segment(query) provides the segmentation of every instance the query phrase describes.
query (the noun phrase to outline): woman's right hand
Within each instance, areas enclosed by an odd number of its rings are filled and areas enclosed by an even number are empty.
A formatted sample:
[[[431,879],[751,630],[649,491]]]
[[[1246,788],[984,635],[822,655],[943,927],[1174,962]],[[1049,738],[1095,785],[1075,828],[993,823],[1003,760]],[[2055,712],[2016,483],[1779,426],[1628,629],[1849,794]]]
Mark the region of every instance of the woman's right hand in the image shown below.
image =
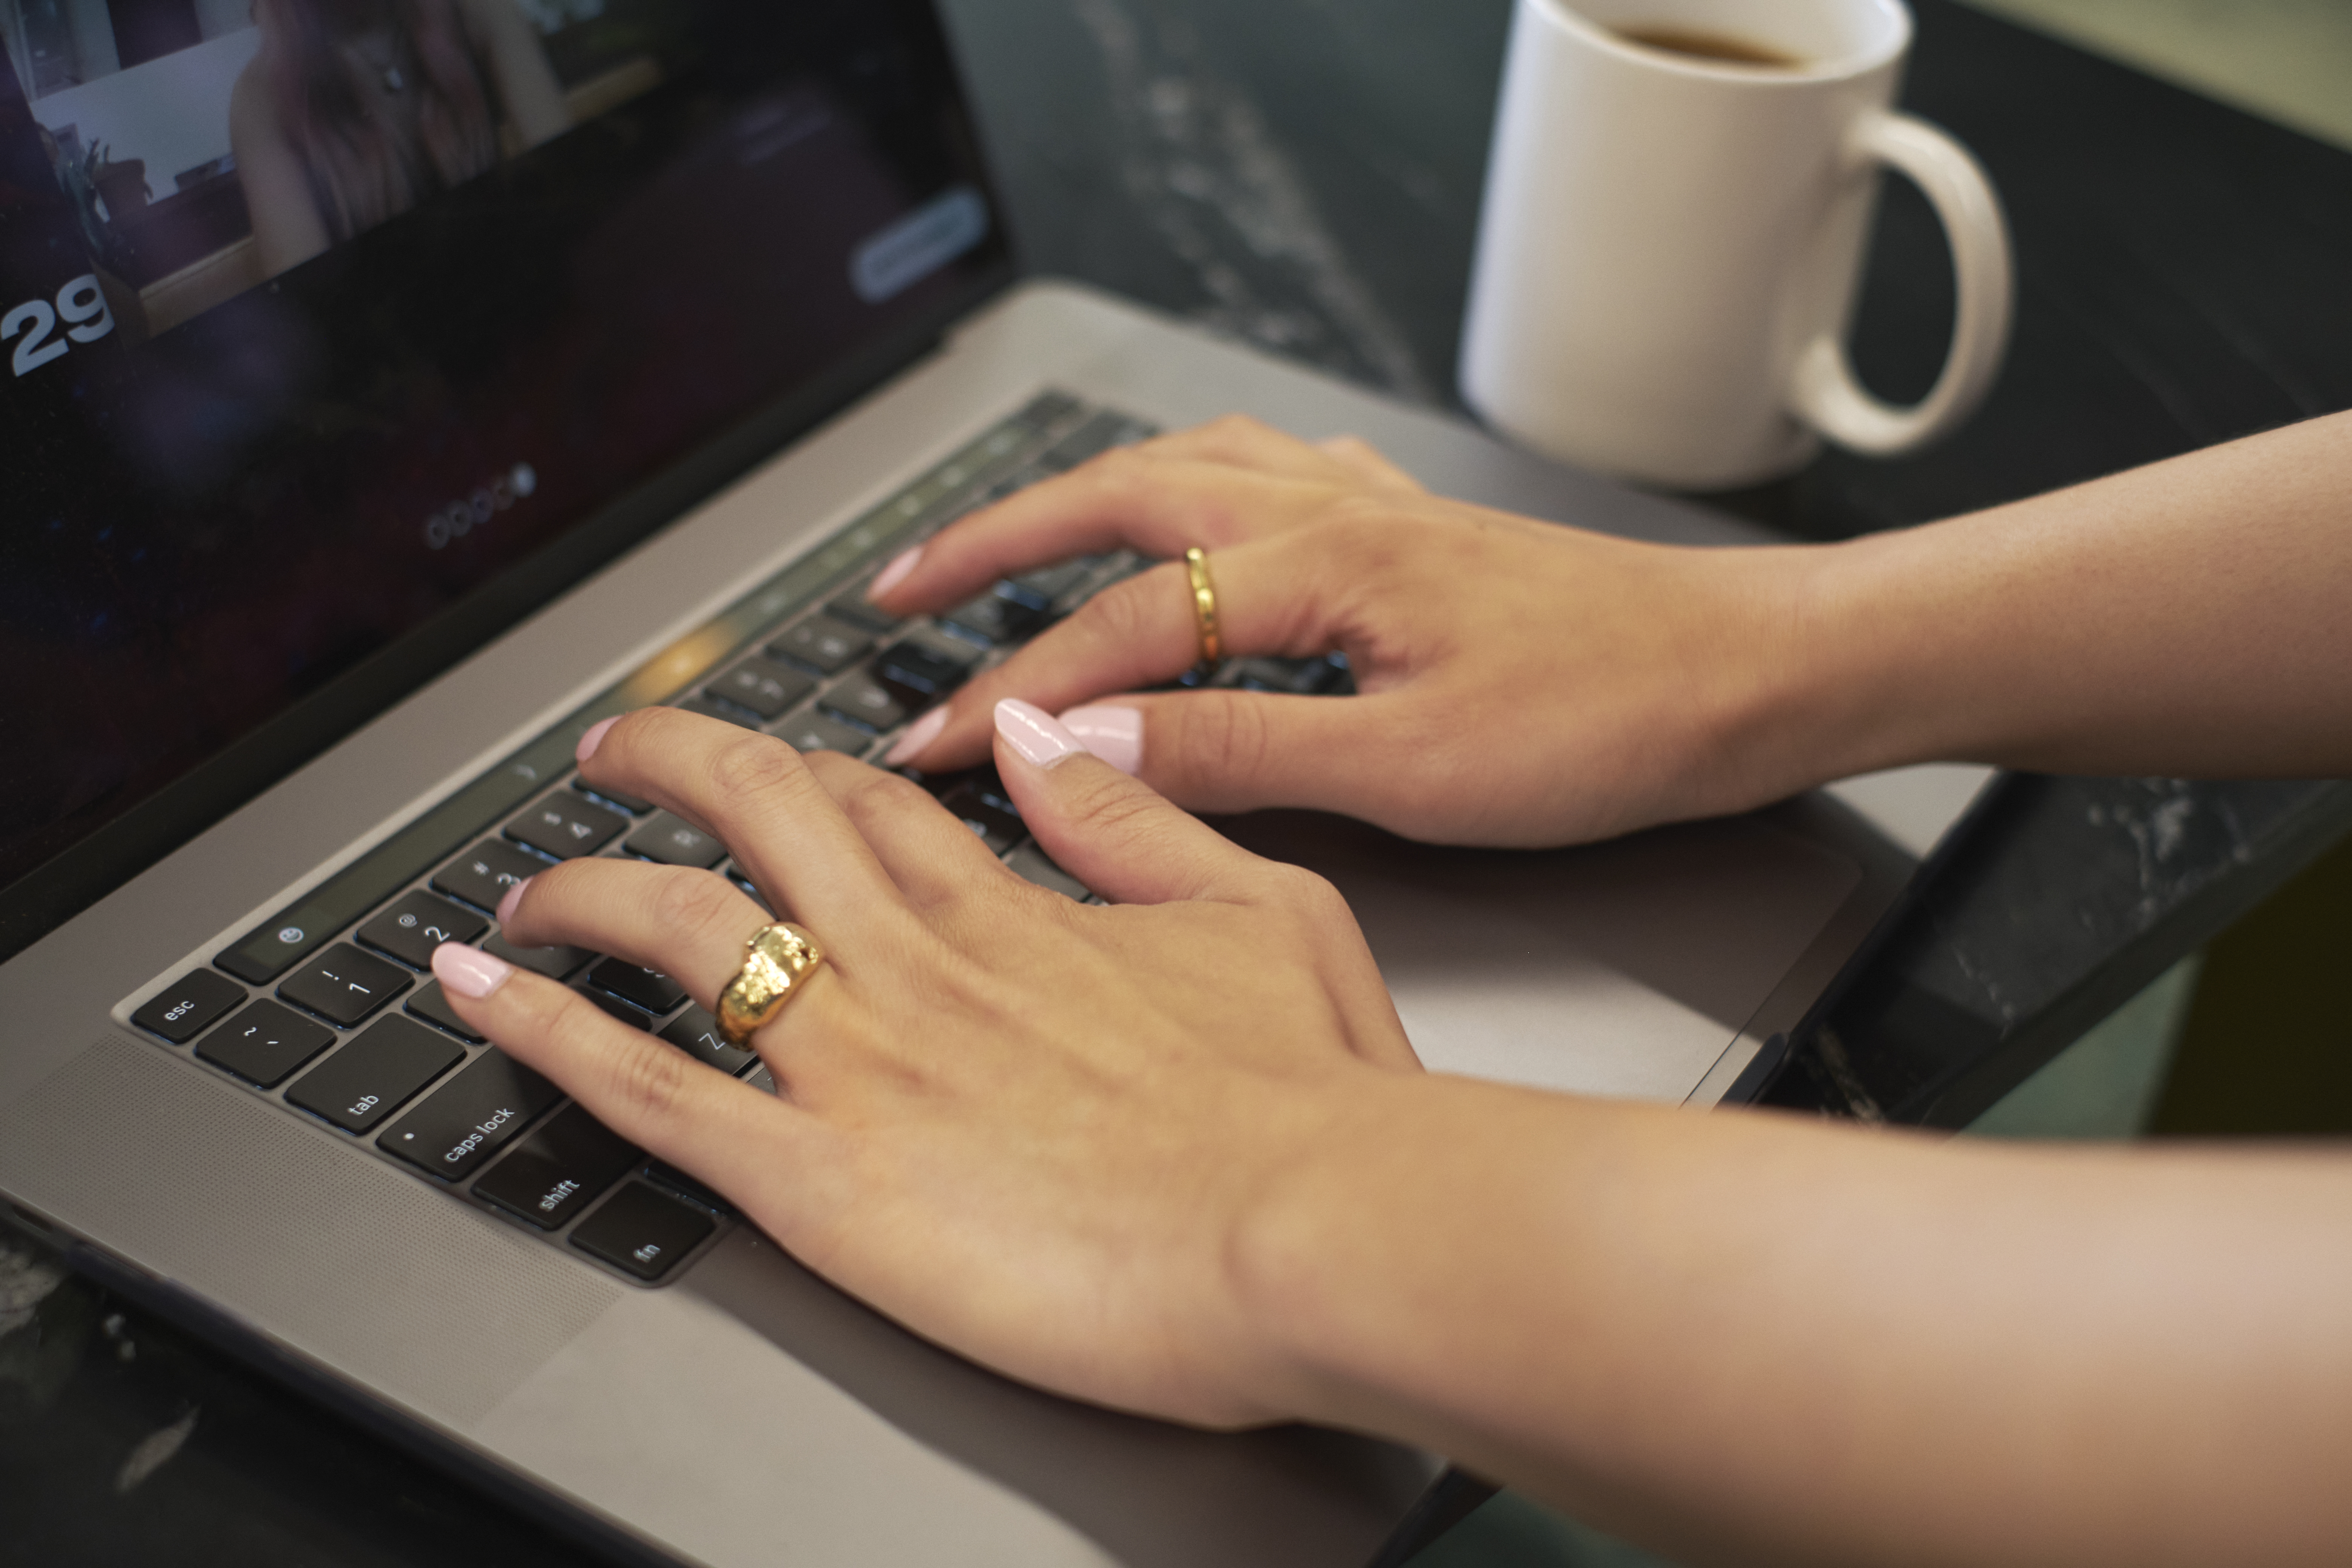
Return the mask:
[[[1168,563],[1106,589],[913,730],[888,760],[940,771],[982,760],[996,701],[1016,696],[1060,714],[1090,748],[1190,808],[1213,813],[1300,805],[1339,811],[1422,840],[1494,846],[1553,846],[1762,805],[1832,774],[1828,745],[1798,738],[1796,647],[1819,550],[1697,550],[1634,542],[1435,498],[1358,441],[1312,445],[1238,416],[1105,455],[961,521],[885,571],[876,601],[895,613],[941,612],[1007,575],[1057,560],[1125,546]],[[1179,677],[1199,658],[1198,634],[1182,552],[1193,544],[1208,549],[1227,656],[1347,654],[1360,695],[1338,699],[1223,689],[1139,693]]]

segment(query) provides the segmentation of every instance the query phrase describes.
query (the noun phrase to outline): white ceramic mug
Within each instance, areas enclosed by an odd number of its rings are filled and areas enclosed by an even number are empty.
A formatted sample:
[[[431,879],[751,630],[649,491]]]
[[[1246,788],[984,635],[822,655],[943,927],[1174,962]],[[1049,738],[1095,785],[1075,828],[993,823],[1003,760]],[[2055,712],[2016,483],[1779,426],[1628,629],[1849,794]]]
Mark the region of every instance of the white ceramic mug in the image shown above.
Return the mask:
[[[2006,346],[2012,293],[2007,231],[1994,190],[1966,149],[1928,123],[1890,110],[1913,29],[1900,0],[1517,0],[1489,166],[1459,374],[1465,401],[1507,435],[1553,457],[1640,481],[1686,489],[1728,488],[1778,477],[1804,464],[1823,437],[1860,452],[1890,456],[1931,441],[1961,423],[1990,386]],[[1854,378],[1843,343],[1882,163],[1910,176],[1940,215],[1954,257],[1958,304],[1951,348],[1939,379],[1922,403],[1902,409],[1873,397]],[[1747,41],[1789,58],[1787,65],[1737,64],[1630,41],[1626,34],[1663,28]]]

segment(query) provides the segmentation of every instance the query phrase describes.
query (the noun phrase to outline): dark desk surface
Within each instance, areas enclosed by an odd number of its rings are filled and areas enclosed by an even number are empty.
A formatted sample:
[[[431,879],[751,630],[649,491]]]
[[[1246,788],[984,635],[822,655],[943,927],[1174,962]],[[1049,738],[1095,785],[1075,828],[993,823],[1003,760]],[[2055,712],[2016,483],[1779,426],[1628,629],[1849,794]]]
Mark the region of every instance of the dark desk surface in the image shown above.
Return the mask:
[[[1413,399],[1446,404],[1508,0],[1045,0],[1025,6],[947,0],[1030,267],[1089,279]],[[2009,205],[2021,269],[2017,335],[2000,386],[1969,429],[1937,450],[1895,463],[1828,455],[1791,480],[1717,500],[1798,534],[1825,538],[1918,521],[2036,492],[2352,403],[2352,318],[2341,292],[2352,240],[2352,157],[1942,0],[1913,0],[1921,24],[1907,105],[1954,131],[1980,154]],[[1770,1098],[1787,1104],[1944,1126],[1964,1123],[2105,1012],[2285,879],[2352,820],[2341,785],[2014,779],[1795,1053]],[[192,1560],[332,1565],[585,1563],[589,1556],[82,1280],[61,1276],[23,1245],[0,1241],[0,1559],[52,1564]],[[1885,395],[1916,396],[1939,363],[1951,302],[1940,238],[1922,202],[1896,185],[1885,208],[1855,334],[1856,363]]]

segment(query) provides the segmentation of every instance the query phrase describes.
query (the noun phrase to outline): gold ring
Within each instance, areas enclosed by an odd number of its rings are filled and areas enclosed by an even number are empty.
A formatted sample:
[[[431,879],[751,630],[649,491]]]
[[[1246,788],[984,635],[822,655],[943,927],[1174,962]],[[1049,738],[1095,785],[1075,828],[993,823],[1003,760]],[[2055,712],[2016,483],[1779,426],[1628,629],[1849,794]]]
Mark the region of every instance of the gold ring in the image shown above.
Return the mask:
[[[746,1045],[753,1034],[775,1017],[826,959],[823,951],[810,932],[793,924],[779,922],[761,927],[746,941],[746,963],[719,997],[717,1019],[721,1035],[738,1048]]]
[[[1207,553],[1202,547],[1188,547],[1184,558],[1190,580],[1200,651],[1200,670],[1205,674],[1215,667],[1222,657],[1217,598],[1208,566]]]

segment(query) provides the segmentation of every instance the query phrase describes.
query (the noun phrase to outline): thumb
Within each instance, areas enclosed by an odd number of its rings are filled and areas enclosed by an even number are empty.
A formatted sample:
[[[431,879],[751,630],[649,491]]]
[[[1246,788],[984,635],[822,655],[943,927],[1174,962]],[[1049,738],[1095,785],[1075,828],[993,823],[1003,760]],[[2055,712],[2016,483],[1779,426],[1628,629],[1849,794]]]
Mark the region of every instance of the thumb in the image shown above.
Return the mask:
[[[1234,814],[1277,806],[1310,807],[1363,816],[1375,815],[1381,803],[1364,794],[1369,782],[1386,775],[1389,767],[1374,752],[1388,710],[1383,696],[1301,696],[1218,689],[1125,696],[1070,709],[1060,714],[1063,724],[1089,751],[1192,810],[1213,814]]]
[[[1146,784],[1089,752],[1060,721],[1027,701],[1006,698],[994,706],[995,753],[1000,773],[1028,829],[1055,862],[1108,900],[1129,903],[1157,903],[1190,900],[1239,902],[1250,900],[1263,861],[1227,840]]]

